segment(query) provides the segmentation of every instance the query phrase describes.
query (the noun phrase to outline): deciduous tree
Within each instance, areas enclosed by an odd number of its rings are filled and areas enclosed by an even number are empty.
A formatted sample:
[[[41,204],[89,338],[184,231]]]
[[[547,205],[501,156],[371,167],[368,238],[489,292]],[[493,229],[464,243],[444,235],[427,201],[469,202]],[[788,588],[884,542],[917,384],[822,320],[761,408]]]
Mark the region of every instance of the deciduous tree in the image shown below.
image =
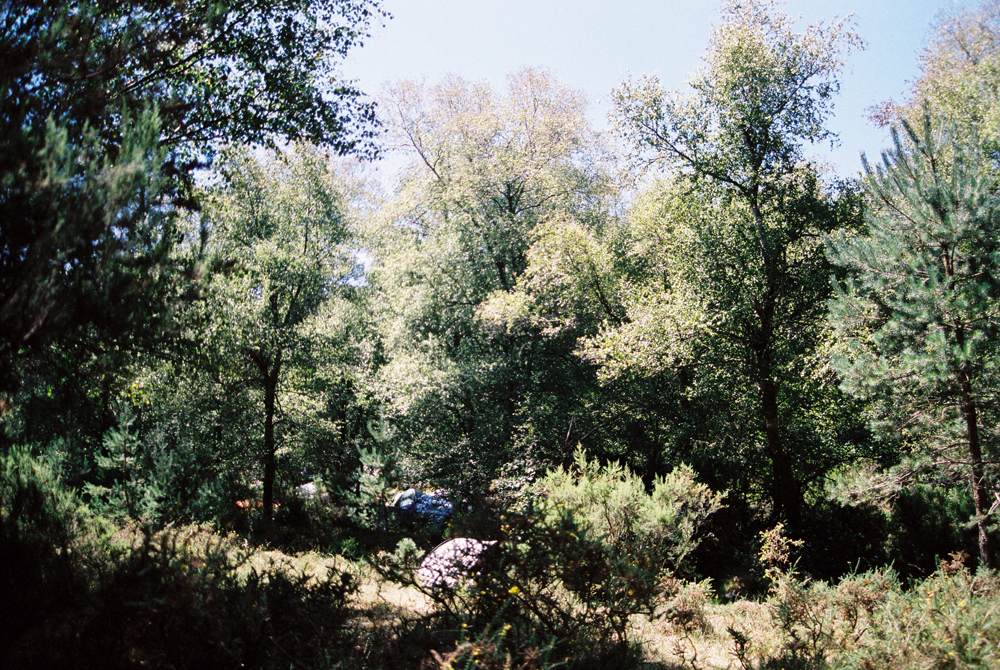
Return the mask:
[[[592,355],[606,363],[615,357],[613,342],[652,342],[661,347],[661,357],[642,355],[630,360],[622,350],[623,365],[638,367],[651,360],[651,372],[665,362],[684,365],[699,360],[695,350],[707,351],[714,362],[701,360],[699,374],[738,373],[743,388],[753,393],[753,432],[761,436],[768,468],[766,490],[779,513],[794,519],[801,509],[804,473],[797,458],[802,448],[795,438],[810,401],[802,397],[802,380],[810,378],[810,356],[817,344],[826,291],[820,235],[842,224],[835,192],[822,184],[816,170],[804,160],[803,144],[830,139],[831,133],[825,126],[845,54],[860,43],[846,20],[794,33],[791,19],[776,10],[773,2],[726,2],[720,25],[713,30],[705,67],[691,80],[691,93],[664,92],[655,76],[627,82],[614,93],[616,128],[635,150],[635,163],[672,169],[681,199],[692,198],[697,211],[669,210],[660,224],[678,234],[674,242],[681,251],[670,260],[679,265],[633,302],[628,325],[604,333]]]
[[[887,103],[875,109],[875,119],[887,125],[905,118],[914,127],[921,127],[925,105],[930,105],[933,114],[947,116],[950,121],[977,135],[987,150],[994,152],[1000,147],[1000,105],[997,101],[1000,94],[1000,4],[995,0],[984,0],[977,6],[963,5],[941,10],[933,23],[925,46],[919,56],[920,72],[902,105]]]
[[[595,138],[586,121],[582,95],[558,83],[548,71],[524,70],[509,77],[507,92],[497,92],[487,85],[451,78],[434,87],[405,81],[394,86],[384,102],[391,136],[411,157],[394,196],[379,213],[382,227],[373,249],[376,259],[371,279],[382,295],[384,339],[388,361],[382,372],[383,392],[409,420],[402,424],[416,450],[427,455],[430,465],[455,477],[493,476],[499,464],[514,458],[512,448],[526,412],[551,410],[552,398],[578,382],[580,362],[564,365],[573,342],[541,339],[528,332],[493,327],[480,317],[489,298],[512,293],[528,264],[528,250],[533,234],[558,217],[598,218],[604,215],[605,178],[595,160]]]
[[[213,234],[208,254],[220,270],[212,276],[204,303],[200,338],[227,394],[251,394],[259,416],[260,433],[249,440],[261,456],[264,512],[269,516],[273,506],[278,451],[307,423],[321,421],[326,406],[319,378],[341,375],[349,355],[352,323],[355,319],[350,280],[355,266],[353,239],[348,223],[344,191],[324,154],[300,145],[264,162],[245,153],[235,153],[222,167],[222,183],[208,195],[204,214]]]

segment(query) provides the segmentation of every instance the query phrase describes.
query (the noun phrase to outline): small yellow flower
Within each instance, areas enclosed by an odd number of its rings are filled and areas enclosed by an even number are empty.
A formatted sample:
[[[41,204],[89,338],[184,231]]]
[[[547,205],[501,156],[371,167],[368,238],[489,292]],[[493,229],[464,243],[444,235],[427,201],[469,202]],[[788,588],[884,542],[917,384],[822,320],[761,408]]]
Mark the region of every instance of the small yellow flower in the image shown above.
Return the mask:
[[[509,631],[512,627],[512,625],[510,624],[506,624],[504,627],[504,631]]]
[[[519,587],[515,585],[516,586],[512,586],[509,590],[508,593],[512,595],[516,595],[520,593],[520,591]]]

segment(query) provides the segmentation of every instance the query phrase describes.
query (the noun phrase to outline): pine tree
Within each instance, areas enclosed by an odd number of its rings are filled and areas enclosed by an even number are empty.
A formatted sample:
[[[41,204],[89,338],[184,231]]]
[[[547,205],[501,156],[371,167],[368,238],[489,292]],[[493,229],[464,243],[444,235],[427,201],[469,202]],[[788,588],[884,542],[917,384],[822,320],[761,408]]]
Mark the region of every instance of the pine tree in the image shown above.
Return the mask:
[[[311,140],[343,154],[376,155],[374,105],[338,75],[339,60],[364,38],[370,22],[384,15],[373,0],[283,0],[233,3],[210,0],[98,0],[68,3],[55,0],[0,2],[0,256],[0,394],[18,390],[25,364],[54,343],[61,349],[81,341],[88,352],[134,350],[137,337],[155,341],[165,334],[178,295],[201,269],[196,263],[182,263],[169,253],[181,245],[174,217],[180,211],[197,210],[196,176],[225,142],[272,146],[292,140]],[[0,398],[0,410],[10,401]]]
[[[905,417],[906,429],[924,441],[940,459],[968,473],[974,500],[981,562],[993,567],[995,557],[987,530],[988,502],[983,450],[987,446],[984,415],[993,409],[991,392],[1000,381],[999,310],[997,272],[1000,261],[1000,209],[996,180],[975,137],[960,135],[952,124],[934,123],[926,109],[921,129],[905,123],[893,132],[894,148],[883,153],[882,164],[873,167],[866,161],[867,191],[874,204],[868,216],[868,235],[853,237],[842,234],[829,240],[828,250],[833,261],[854,271],[855,277],[835,287],[835,296],[830,302],[830,323],[839,338],[833,364],[843,376],[843,388],[858,396],[885,396]],[[954,455],[955,446],[964,447],[965,455]]]

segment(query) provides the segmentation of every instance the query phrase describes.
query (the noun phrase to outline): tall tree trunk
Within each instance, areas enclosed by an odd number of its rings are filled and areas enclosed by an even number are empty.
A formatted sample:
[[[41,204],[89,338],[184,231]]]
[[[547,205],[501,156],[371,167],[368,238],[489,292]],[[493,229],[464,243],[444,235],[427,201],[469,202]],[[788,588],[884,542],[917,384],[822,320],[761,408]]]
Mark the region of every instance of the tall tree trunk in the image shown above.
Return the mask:
[[[800,520],[802,503],[801,494],[791,466],[791,462],[783,446],[780,433],[777,384],[772,379],[766,378],[759,381],[761,408],[765,429],[767,455],[771,463],[770,496],[778,514],[791,524],[795,524]]]
[[[978,412],[968,371],[964,369],[959,372],[959,378],[961,383],[962,407],[965,416],[969,456],[971,467],[970,480],[977,520],[979,553],[982,565],[994,569],[994,555],[985,523],[987,496],[984,478],[981,446],[978,429]],[[964,329],[960,327],[956,329],[958,346],[965,347]]]
[[[774,331],[779,282],[782,275],[780,258],[781,252],[769,239],[761,206],[759,188],[755,179],[755,185],[745,193],[751,206],[765,282],[765,293],[755,305],[758,322],[751,335],[750,346],[754,356],[756,381],[760,397],[760,408],[765,428],[766,450],[771,466],[769,494],[777,514],[791,525],[800,521],[803,502],[801,492],[792,468],[792,461],[784,447],[781,434],[779,405],[778,401],[779,383],[775,378],[773,369]]]
[[[264,404],[265,414],[263,456],[264,462],[263,497],[264,517],[269,520],[273,514],[274,485],[276,469],[276,448],[274,436],[274,422],[276,393],[280,364],[276,362],[272,372],[264,376]]]
[[[801,492],[792,468],[792,461],[784,446],[781,432],[779,402],[779,381],[775,379],[773,362],[774,322],[776,307],[776,278],[775,263],[768,253],[766,246],[762,241],[762,252],[766,270],[767,292],[755,308],[759,321],[749,341],[754,358],[756,382],[759,392],[761,417],[764,423],[767,456],[771,465],[769,492],[776,514],[791,525],[797,524],[801,518],[802,499]],[[762,228],[762,221],[758,215],[758,226]]]

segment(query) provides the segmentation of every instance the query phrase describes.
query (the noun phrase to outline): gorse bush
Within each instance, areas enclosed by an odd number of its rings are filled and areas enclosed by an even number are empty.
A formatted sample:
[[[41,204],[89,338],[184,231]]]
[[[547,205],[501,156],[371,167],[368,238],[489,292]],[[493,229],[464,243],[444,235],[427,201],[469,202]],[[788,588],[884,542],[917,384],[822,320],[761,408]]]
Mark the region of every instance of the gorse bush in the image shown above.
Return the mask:
[[[175,667],[260,668],[327,666],[351,646],[343,626],[348,614],[347,601],[356,588],[350,576],[334,570],[319,578],[274,565],[258,570],[245,564],[249,554],[229,538],[199,527],[159,532],[119,529],[91,514],[72,492],[62,487],[51,466],[31,456],[26,449],[16,448],[0,457],[0,624],[0,652],[6,668],[77,667]]]
[[[138,540],[110,553],[103,565],[91,565],[86,580],[79,579],[76,593],[66,593],[68,602],[51,625],[31,626],[11,643],[7,668],[55,667],[250,668],[325,667],[351,647],[344,625],[348,615],[347,601],[355,589],[351,576],[332,570],[320,578],[273,564],[260,569],[247,565],[248,554],[230,540],[195,526],[156,534],[145,532]]]
[[[1000,598],[1000,577],[994,572],[982,569],[974,575],[962,566],[960,557],[944,563],[935,575],[918,583],[910,590],[892,589],[872,618],[862,644],[847,648],[830,663],[833,668],[854,669],[881,668],[887,670],[905,670],[911,668],[996,668],[1000,662],[1000,619],[997,615],[997,603]]]
[[[553,520],[565,512],[589,526],[608,545],[619,553],[643,555],[663,561],[675,573],[683,574],[687,567],[686,560],[702,539],[699,533],[707,518],[720,508],[723,494],[714,493],[706,486],[697,482],[694,471],[689,466],[681,465],[665,476],[656,478],[652,492],[648,494],[642,480],[629,469],[616,462],[605,465],[589,460],[583,451],[579,450],[574,454],[575,465],[573,469],[558,468],[550,470],[535,488],[547,501],[547,514]]]
[[[0,457],[0,566],[0,649],[6,648],[25,629],[62,608],[75,592],[77,582],[72,553],[73,543],[77,533],[88,521],[89,514],[74,495],[61,485],[52,465],[32,456],[26,447],[14,447]]]
[[[905,591],[896,573],[889,568],[849,575],[836,584],[806,579],[798,573],[791,554],[799,543],[786,537],[781,524],[762,534],[761,559],[771,584],[767,607],[773,632],[777,634],[776,648],[752,639],[746,632],[730,627],[734,655],[744,669],[787,669],[952,667],[995,667],[999,628],[989,623],[979,626],[994,607],[998,583],[995,575],[986,573],[972,580],[961,564],[964,556],[942,565],[941,573]]]
[[[49,463],[33,457],[27,448],[15,446],[0,458],[0,523],[7,538],[20,537],[33,537],[51,544],[54,549],[65,549],[74,535],[77,523],[80,504],[73,493],[62,486],[54,469]]]
[[[471,652],[502,649],[493,644],[502,631],[505,642],[501,656],[490,655],[495,660],[531,668],[544,648],[546,658],[573,659],[566,667],[600,667],[635,664],[639,657],[629,633],[633,616],[668,617],[683,628],[701,616],[702,597],[680,584],[675,575],[683,569],[685,559],[698,544],[701,525],[719,506],[721,497],[695,481],[691,469],[681,468],[655,482],[653,493],[647,493],[640,479],[619,464],[603,466],[577,451],[575,469],[553,469],[527,492],[526,512],[500,515],[499,535],[481,538],[498,540],[483,555],[470,579],[453,589],[428,590],[443,612],[465,625],[476,638],[447,658],[456,668],[475,660]]]

